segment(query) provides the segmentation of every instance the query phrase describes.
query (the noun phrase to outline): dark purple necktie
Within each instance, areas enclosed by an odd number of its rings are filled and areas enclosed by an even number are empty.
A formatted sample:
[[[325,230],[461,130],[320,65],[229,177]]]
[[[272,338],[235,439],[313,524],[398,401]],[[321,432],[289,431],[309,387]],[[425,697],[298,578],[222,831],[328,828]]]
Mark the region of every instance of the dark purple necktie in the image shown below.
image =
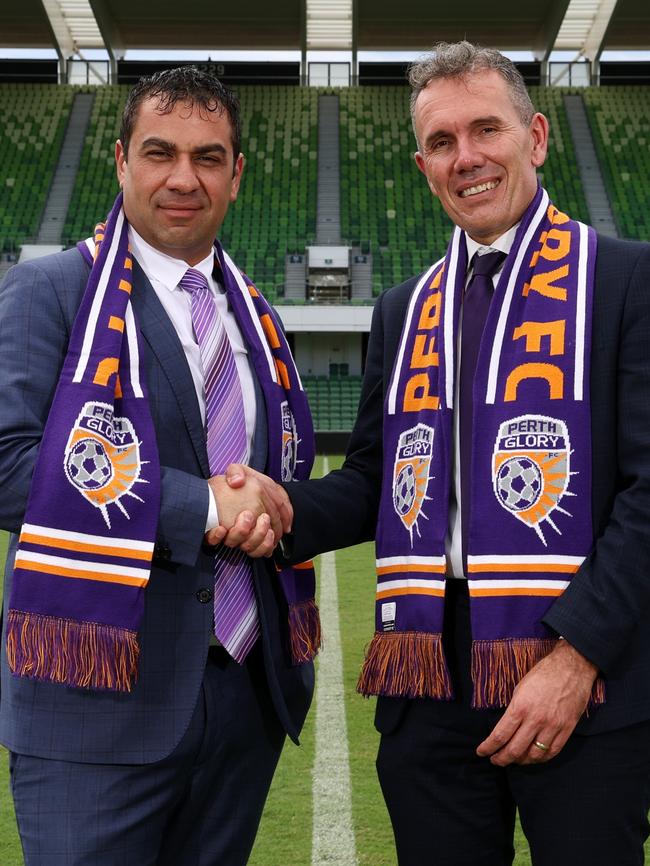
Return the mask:
[[[194,269],[188,269],[179,284],[191,297],[191,316],[201,356],[204,378],[208,460],[211,475],[222,475],[230,463],[242,463],[246,457],[247,443],[242,391],[230,342],[213,296],[204,274]],[[259,635],[259,623],[250,560],[242,551],[223,546],[218,548],[215,560],[215,582],[214,601],[215,635],[231,656],[241,664]]]
[[[505,253],[496,251],[481,255],[476,254],[473,259],[473,273],[464,294],[461,336],[461,350],[459,385],[459,422],[461,489],[461,519],[463,566],[467,575],[467,559],[471,489],[472,427],[473,413],[473,386],[480,344],[494,289],[492,278],[506,257]]]

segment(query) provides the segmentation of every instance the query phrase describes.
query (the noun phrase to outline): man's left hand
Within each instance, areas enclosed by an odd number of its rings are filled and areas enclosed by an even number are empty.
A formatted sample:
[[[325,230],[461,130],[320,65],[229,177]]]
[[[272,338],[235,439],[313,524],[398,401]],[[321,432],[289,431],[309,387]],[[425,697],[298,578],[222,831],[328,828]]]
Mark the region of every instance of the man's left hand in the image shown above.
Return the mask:
[[[598,669],[565,640],[560,640],[552,652],[531,669],[516,687],[511,702],[492,732],[477,748],[477,754],[482,757],[489,757],[492,763],[499,766],[507,766],[513,763],[524,765],[549,761],[561,751],[587,706]]]

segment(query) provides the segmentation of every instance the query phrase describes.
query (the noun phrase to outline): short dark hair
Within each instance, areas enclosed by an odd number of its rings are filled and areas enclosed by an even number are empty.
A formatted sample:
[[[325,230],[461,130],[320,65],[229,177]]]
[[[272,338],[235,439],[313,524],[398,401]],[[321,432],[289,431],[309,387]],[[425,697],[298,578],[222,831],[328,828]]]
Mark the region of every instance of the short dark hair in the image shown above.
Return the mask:
[[[225,112],[231,124],[231,137],[234,159],[236,161],[241,149],[241,122],[239,101],[235,93],[226,87],[214,76],[200,70],[194,66],[184,66],[163,71],[141,78],[129,93],[122,114],[120,130],[120,139],[126,156],[140,105],[147,99],[159,98],[158,111],[163,114],[170,113],[178,102],[187,102],[208,112],[215,112],[221,115]]]
[[[414,131],[415,131],[415,106],[418,96],[430,82],[441,79],[462,78],[492,69],[500,74],[507,84],[512,102],[524,126],[529,126],[532,121],[535,111],[521,74],[512,61],[496,50],[482,47],[466,41],[453,43],[440,42],[433,46],[432,52],[422,57],[409,68],[409,82],[412,88],[410,104]]]

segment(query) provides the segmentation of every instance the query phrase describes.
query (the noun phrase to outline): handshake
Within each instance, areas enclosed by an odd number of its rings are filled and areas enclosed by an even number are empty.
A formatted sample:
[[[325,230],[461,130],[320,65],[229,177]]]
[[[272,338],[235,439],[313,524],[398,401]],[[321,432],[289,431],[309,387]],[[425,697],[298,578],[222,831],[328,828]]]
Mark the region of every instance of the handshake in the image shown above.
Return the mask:
[[[293,510],[288,496],[284,489],[268,477],[244,465],[230,464],[224,476],[214,476],[207,481],[217,506],[220,525],[205,533],[205,542],[210,545],[223,544],[232,548],[238,547],[252,557],[270,557],[282,536],[292,530]]]

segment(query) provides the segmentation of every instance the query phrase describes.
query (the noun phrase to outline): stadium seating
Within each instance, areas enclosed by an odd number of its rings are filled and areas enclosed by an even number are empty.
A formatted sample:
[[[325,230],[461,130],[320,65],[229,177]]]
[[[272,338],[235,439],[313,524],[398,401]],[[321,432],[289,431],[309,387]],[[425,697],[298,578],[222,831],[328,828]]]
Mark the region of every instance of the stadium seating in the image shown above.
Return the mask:
[[[452,227],[438,202],[431,194],[413,159],[416,148],[409,113],[409,88],[402,86],[366,86],[340,90],[341,214],[341,234],[350,242],[369,248],[373,255],[373,290],[374,294],[423,270],[443,253]]]
[[[350,431],[356,418],[362,379],[361,376],[337,375],[339,376],[303,376],[303,384],[307,393],[314,421],[315,430],[323,432],[328,431]]]
[[[242,147],[246,157],[246,165],[238,199],[230,209],[221,233],[224,244],[240,267],[262,288],[269,300],[275,300],[283,291],[285,275],[284,260],[286,252],[303,252],[306,244],[313,242],[315,234],[317,183],[317,91],[313,88],[301,88],[289,86],[244,86],[237,88],[242,107]]]
[[[597,88],[588,88],[583,94],[595,141],[598,158],[602,169],[610,201],[621,236],[650,241],[650,87],[604,86]]]
[[[85,88],[96,94],[71,201],[64,228],[64,241],[71,244],[92,234],[95,224],[106,217],[119,189],[116,177],[114,153],[115,142],[119,136],[119,118],[129,90],[129,86],[100,86]]]
[[[530,87],[529,92],[535,108],[547,116],[550,123],[549,150],[545,164],[539,171],[540,178],[555,205],[574,219],[589,222],[589,214],[583,190],[577,162],[563,101],[564,94],[570,91],[565,88]]]
[[[240,267],[247,272],[272,301],[284,286],[284,256],[287,251],[302,250],[315,234],[317,151],[317,92],[312,89],[284,86],[243,86],[238,89],[242,107],[242,146],[247,160],[238,200],[231,207],[221,233],[222,241]],[[106,214],[117,192],[113,150],[119,131],[119,117],[129,89],[126,85],[96,88],[96,98],[65,231],[69,243],[91,233],[94,223]]]
[[[1,84],[0,89],[0,110],[3,120],[0,130],[0,234],[0,251],[8,251],[26,242],[33,242],[38,231],[42,212],[57,163],[75,88],[65,85],[21,84]]]
[[[437,200],[433,198],[412,157],[415,147],[410,118],[408,88],[396,86],[352,88],[340,91],[341,115],[341,218],[343,235],[349,240],[368,244],[373,256],[373,288],[375,293],[424,269],[444,251],[452,227]],[[547,115],[551,123],[551,151],[540,175],[553,200],[575,218],[589,220],[560,89],[531,88],[531,96],[538,109]]]

